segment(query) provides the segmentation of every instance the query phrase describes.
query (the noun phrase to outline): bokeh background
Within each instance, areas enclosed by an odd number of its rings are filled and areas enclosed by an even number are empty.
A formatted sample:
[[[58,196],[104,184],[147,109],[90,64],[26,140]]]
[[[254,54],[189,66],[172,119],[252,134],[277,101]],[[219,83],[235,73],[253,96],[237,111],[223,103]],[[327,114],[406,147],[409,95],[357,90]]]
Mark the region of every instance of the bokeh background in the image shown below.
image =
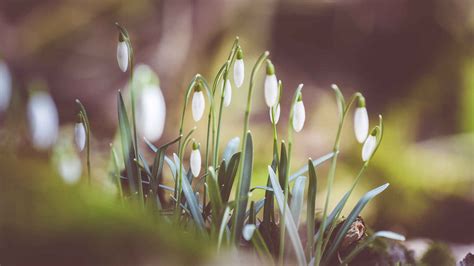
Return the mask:
[[[247,85],[251,67],[260,53],[268,49],[279,79],[283,80],[282,113],[278,132],[285,137],[289,104],[294,90],[299,83],[305,83],[303,91],[307,117],[304,130],[295,136],[293,168],[299,167],[310,157],[315,158],[331,151],[337,124],[337,109],[330,85],[336,82],[347,97],[358,90],[365,95],[372,125],[377,124],[377,114],[383,114],[386,127],[383,143],[356,193],[360,195],[369,188],[390,181],[391,187],[364,212],[364,217],[373,228],[393,230],[407,235],[411,239],[430,239],[447,241],[464,252],[474,244],[474,81],[474,0],[370,0],[274,1],[228,0],[130,1],[108,0],[63,0],[1,0],[0,5],[0,56],[10,67],[14,88],[12,103],[8,112],[0,115],[0,142],[18,157],[46,161],[47,155],[33,151],[29,145],[24,106],[28,96],[29,83],[37,79],[44,80],[58,107],[60,123],[66,132],[77,119],[76,97],[83,102],[90,116],[93,138],[93,165],[96,179],[107,178],[108,148],[117,131],[116,92],[126,86],[128,76],[120,71],[116,62],[117,31],[113,23],[118,22],[128,28],[136,54],[136,62],[148,64],[158,73],[167,106],[165,135],[156,143],[164,143],[177,135],[184,90],[194,74],[201,73],[210,81],[224,61],[235,37],[239,35],[245,56]],[[271,127],[263,97],[263,81],[260,77],[255,93],[251,125],[257,147],[254,185],[263,185],[266,181],[265,166],[271,162]],[[360,146],[353,137],[351,116],[343,133],[341,160],[336,177],[335,201],[343,194],[361,165]],[[240,136],[247,86],[234,90],[232,105],[225,110],[222,146],[233,137]],[[319,196],[325,195],[325,180],[327,168],[322,167],[319,174],[320,183]],[[206,125],[198,122],[198,139],[204,144]],[[14,129],[14,134],[5,133],[7,126]],[[187,128],[195,124],[187,116]],[[324,201],[318,196],[318,207]]]

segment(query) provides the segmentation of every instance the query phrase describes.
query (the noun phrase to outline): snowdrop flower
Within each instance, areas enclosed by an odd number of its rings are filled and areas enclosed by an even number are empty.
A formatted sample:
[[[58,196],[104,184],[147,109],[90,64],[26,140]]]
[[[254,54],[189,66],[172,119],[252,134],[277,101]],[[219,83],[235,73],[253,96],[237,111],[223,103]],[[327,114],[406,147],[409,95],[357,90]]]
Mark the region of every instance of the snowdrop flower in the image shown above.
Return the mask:
[[[256,228],[255,224],[246,224],[243,229],[242,233],[243,237],[246,241],[250,241],[251,240],[256,229]]]
[[[271,107],[276,105],[278,101],[278,85],[277,78],[276,78],[274,65],[272,64],[270,60],[267,60],[266,74],[264,86],[264,90],[265,100],[268,107]]]
[[[231,84],[229,79],[227,79],[225,83],[224,94],[224,106],[229,106],[231,102],[232,92]]]
[[[305,119],[305,108],[302,100],[302,96],[301,93],[298,97],[297,101],[293,108],[293,127],[296,132],[300,132],[302,129],[304,125]]]
[[[75,142],[77,147],[79,151],[82,151],[84,149],[86,142],[86,131],[83,123],[81,122],[75,124],[75,130],[74,128],[75,138]]]
[[[74,184],[78,182],[82,173],[82,166],[81,161],[76,154],[72,153],[70,154],[64,155],[59,159],[58,166],[58,171],[62,178],[65,183],[70,185]]]
[[[163,94],[159,86],[154,84],[147,84],[140,90],[137,101],[137,124],[140,134],[148,140],[153,142],[158,140],[162,135],[164,130],[166,115],[166,106]]]
[[[236,56],[236,60],[234,64],[234,82],[237,88],[239,88],[242,86],[244,79],[245,73],[243,57],[243,52],[241,48],[239,46]]]
[[[190,165],[191,171],[194,177],[198,177],[201,167],[201,155],[199,150],[199,146],[201,146],[195,142],[194,142],[192,146],[192,151],[190,157]]]
[[[270,108],[269,109],[270,120],[273,124],[277,124],[279,120],[280,114],[280,104],[278,103],[277,105]],[[273,116],[274,114],[275,121],[273,121]],[[274,113],[273,115],[272,113],[272,109]]]
[[[202,117],[204,112],[205,106],[205,102],[204,95],[202,91],[201,85],[199,83],[195,85],[192,103],[192,113],[194,121],[198,122]]]
[[[356,138],[359,143],[363,143],[366,139],[368,134],[369,128],[369,120],[367,111],[365,105],[365,100],[363,96],[359,96],[358,106],[355,111],[354,118],[354,130]]]
[[[119,33],[119,41],[117,47],[117,61],[120,69],[124,72],[126,72],[128,67],[129,61],[129,51],[128,46],[122,34],[123,33]]]
[[[1,112],[5,111],[8,107],[10,101],[11,95],[11,76],[8,67],[5,62],[1,61],[0,62],[0,112]]]
[[[374,152],[377,145],[377,141],[376,137],[377,133],[377,127],[373,129],[370,135],[366,139],[362,149],[362,159],[364,162],[369,160],[372,156]]]
[[[49,94],[45,92],[34,92],[28,101],[27,112],[31,136],[32,136],[32,141],[34,146],[39,149],[46,149],[53,145],[56,141],[58,134],[58,115],[55,103]]]

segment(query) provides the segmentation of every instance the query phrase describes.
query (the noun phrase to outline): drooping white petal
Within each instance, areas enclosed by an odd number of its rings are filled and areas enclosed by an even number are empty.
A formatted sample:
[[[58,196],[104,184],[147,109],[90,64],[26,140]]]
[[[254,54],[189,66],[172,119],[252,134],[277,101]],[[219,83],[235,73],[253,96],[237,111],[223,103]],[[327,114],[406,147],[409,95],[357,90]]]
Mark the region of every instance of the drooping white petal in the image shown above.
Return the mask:
[[[369,120],[367,111],[365,107],[359,107],[355,109],[354,118],[354,130],[356,138],[359,143],[363,143],[366,139],[368,134],[369,128]]]
[[[192,113],[194,121],[198,122],[202,117],[204,112],[205,106],[205,102],[204,95],[202,91],[196,91],[195,93],[194,91],[192,102]]]
[[[6,110],[9,105],[10,100],[11,96],[11,88],[12,84],[10,72],[7,65],[2,61],[0,61],[0,112],[2,112]]]
[[[277,79],[275,74],[271,74],[273,75],[266,75],[264,87],[264,90],[265,100],[268,107],[271,107],[277,104],[278,100],[278,84]]]
[[[76,183],[79,181],[82,171],[82,165],[81,161],[76,154],[69,154],[65,156],[62,156],[59,161],[58,166],[58,171],[60,175],[65,183],[71,185]]]
[[[117,47],[117,61],[120,69],[124,72],[127,70],[129,61],[129,51],[126,42],[124,41],[120,42],[119,40]]]
[[[269,109],[270,121],[275,124],[277,124],[279,120],[280,114],[280,105],[279,103],[276,107],[274,106],[270,108]],[[274,110],[275,122],[273,120],[272,114],[272,110]]]
[[[34,146],[39,149],[47,149],[55,143],[58,135],[58,115],[55,103],[54,102],[50,95],[45,92],[36,92],[31,96],[27,106],[27,110],[30,132]]]
[[[243,59],[237,59],[234,64],[234,81],[237,88],[240,88],[242,85],[244,81],[245,71],[244,67],[244,63]]]
[[[140,134],[150,141],[156,141],[162,136],[164,129],[166,117],[166,106],[165,102],[164,97],[160,88],[156,85],[146,85],[140,92],[137,103],[137,124]]]
[[[294,108],[293,121],[293,127],[296,132],[300,132],[302,129],[304,125],[305,121],[305,108],[303,102],[304,101],[299,101],[295,104]]]
[[[229,79],[227,79],[225,84],[224,93],[224,106],[229,106],[231,102],[232,92],[231,84]]]
[[[246,241],[250,241],[251,240],[256,229],[256,228],[255,224],[246,224],[243,229],[242,232],[243,237]]]
[[[86,142],[86,131],[83,123],[81,121],[80,123],[76,123],[75,126],[74,133],[75,131],[75,142],[77,147],[79,151],[82,151],[84,149]]]
[[[362,159],[364,162],[370,159],[376,147],[376,136],[370,135],[366,140],[363,146],[362,151]]]
[[[194,177],[198,177],[201,167],[201,157],[199,149],[193,149],[190,156],[190,165],[191,171]]]

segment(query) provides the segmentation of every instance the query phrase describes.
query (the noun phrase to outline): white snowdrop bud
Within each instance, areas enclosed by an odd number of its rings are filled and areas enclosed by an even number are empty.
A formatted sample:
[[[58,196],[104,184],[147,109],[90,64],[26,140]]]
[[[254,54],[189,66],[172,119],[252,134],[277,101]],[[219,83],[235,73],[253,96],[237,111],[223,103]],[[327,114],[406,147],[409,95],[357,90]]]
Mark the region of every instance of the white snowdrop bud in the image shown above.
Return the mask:
[[[58,167],[58,171],[61,176],[66,184],[72,185],[78,182],[82,173],[82,165],[81,161],[78,157],[78,156],[73,153],[72,154],[68,154],[63,156],[59,159]]]
[[[117,61],[120,69],[124,72],[126,72],[128,67],[129,61],[129,50],[126,41],[122,38],[124,38],[120,32],[119,34],[119,41],[117,47]]]
[[[202,117],[204,112],[205,106],[205,102],[204,95],[201,88],[201,86],[198,82],[195,87],[192,102],[192,113],[194,121],[198,122]]]
[[[49,94],[45,92],[36,92],[30,97],[27,108],[27,112],[31,137],[34,146],[39,149],[47,149],[55,143],[58,135],[58,115],[56,106],[53,100]]]
[[[12,84],[10,72],[6,63],[0,60],[0,112],[4,111],[8,108],[11,96],[11,88]]]
[[[270,120],[273,124],[277,124],[279,120],[280,114],[280,104],[277,104],[276,107],[274,106],[270,108],[269,109]],[[273,114],[275,119],[273,121]],[[272,115],[272,111],[273,109],[273,113]]]
[[[251,240],[256,229],[256,228],[255,224],[246,224],[243,229],[242,233],[243,237],[246,241],[250,241]]]
[[[74,128],[75,138],[75,142],[77,147],[79,151],[82,151],[84,149],[86,142],[86,131],[83,123],[81,122],[75,124],[75,130]]]
[[[296,132],[300,132],[302,129],[304,125],[305,121],[305,108],[303,103],[301,94],[300,94],[295,105],[294,104],[293,117],[293,127]]]
[[[198,144],[195,142],[194,142],[192,147],[192,151],[190,157],[190,165],[191,171],[194,177],[198,177],[201,167],[201,155],[199,149],[199,144]]]
[[[365,100],[363,96],[361,96],[360,98],[359,96],[358,106],[355,111],[354,116],[354,130],[356,138],[359,143],[363,143],[366,139],[368,134],[369,128],[369,120],[367,111],[365,105]]]
[[[244,79],[245,73],[243,57],[243,52],[241,48],[239,46],[239,48],[236,55],[236,60],[234,64],[234,82],[237,88],[239,88],[242,86]]]
[[[362,159],[364,162],[370,159],[372,156],[374,152],[377,145],[377,141],[376,137],[377,133],[377,128],[374,128],[371,133],[366,139],[362,149]]]
[[[227,79],[225,83],[224,94],[224,106],[229,106],[231,102],[232,92],[231,84],[229,79]]]
[[[273,65],[270,60],[267,60],[266,74],[264,86],[264,94],[266,103],[268,107],[271,107],[276,105],[278,101],[278,84],[277,79],[275,73],[275,69]]]
[[[148,140],[152,141],[156,141],[162,136],[164,129],[166,117],[166,107],[165,100],[160,87],[154,84],[148,84],[143,87],[140,92],[138,96],[137,107],[137,124],[140,134]]]

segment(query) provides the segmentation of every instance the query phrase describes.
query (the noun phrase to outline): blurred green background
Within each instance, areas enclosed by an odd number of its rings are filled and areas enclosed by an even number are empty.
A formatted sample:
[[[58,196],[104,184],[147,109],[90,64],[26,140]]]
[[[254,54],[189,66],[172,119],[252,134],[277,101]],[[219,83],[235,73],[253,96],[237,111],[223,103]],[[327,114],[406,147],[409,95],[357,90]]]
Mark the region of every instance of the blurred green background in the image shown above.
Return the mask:
[[[47,162],[47,154],[32,151],[29,145],[24,109],[29,83],[38,78],[45,80],[59,110],[59,118],[64,131],[68,131],[76,120],[77,109],[73,100],[79,98],[87,108],[92,126],[94,179],[99,182],[107,178],[108,148],[116,132],[116,92],[125,86],[128,76],[120,71],[116,63],[117,32],[114,25],[116,21],[127,27],[134,44],[137,63],[147,63],[158,73],[167,105],[166,133],[157,143],[163,143],[177,136],[183,91],[195,73],[201,73],[210,81],[226,57],[235,36],[240,36],[245,55],[247,84],[251,66],[262,51],[269,50],[279,79],[283,80],[282,114],[279,126],[280,135],[285,137],[289,104],[294,90],[299,83],[305,83],[303,91],[307,117],[304,130],[295,136],[293,168],[299,167],[310,157],[315,158],[329,152],[334,140],[337,123],[336,103],[329,84],[337,83],[347,97],[357,90],[365,95],[372,125],[376,124],[378,113],[383,114],[386,127],[384,141],[356,193],[360,195],[369,188],[389,181],[392,186],[362,214],[373,228],[393,230],[405,234],[410,238],[428,238],[463,244],[474,244],[474,76],[474,0],[397,0],[253,1],[249,0],[153,1],[141,0],[133,1],[101,0],[65,1],[2,0],[0,4],[0,54],[10,67],[14,85],[13,101],[7,114],[0,114],[0,145],[7,156]],[[264,185],[266,180],[265,166],[271,163],[271,127],[263,97],[263,79],[255,89],[251,127],[256,145],[256,160],[254,185]],[[353,136],[350,116],[343,133],[341,160],[336,176],[336,188],[332,204],[341,197],[361,165],[360,148]],[[232,105],[224,111],[222,146],[233,137],[240,136],[247,86],[234,90]],[[320,184],[317,206],[322,206],[327,168],[322,167],[319,173]],[[205,122],[199,122],[197,135],[201,143],[205,142]],[[192,119],[187,117],[187,128],[193,127]],[[7,171],[0,170],[3,178]]]

